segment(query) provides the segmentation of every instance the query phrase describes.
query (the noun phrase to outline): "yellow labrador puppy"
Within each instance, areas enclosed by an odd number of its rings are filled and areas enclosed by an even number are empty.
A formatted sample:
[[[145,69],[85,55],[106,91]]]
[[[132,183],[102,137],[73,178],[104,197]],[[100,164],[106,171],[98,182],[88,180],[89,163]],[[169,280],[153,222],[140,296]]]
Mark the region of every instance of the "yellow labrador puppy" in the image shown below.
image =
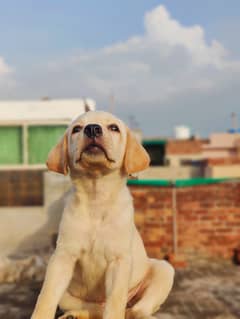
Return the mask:
[[[73,185],[66,204],[61,221],[56,249],[49,262],[43,286],[33,313],[31,319],[53,319],[58,305],[66,313],[60,318],[88,318],[121,319],[127,318],[142,319],[151,318],[168,296],[173,283],[174,271],[171,265],[164,261],[148,258],[141,238],[134,223],[134,214],[132,198],[126,184],[128,175],[146,169],[149,164],[149,156],[123,122],[109,113],[90,111],[79,117],[71,123],[62,139],[50,152],[47,163],[49,170],[64,174],[70,173]]]

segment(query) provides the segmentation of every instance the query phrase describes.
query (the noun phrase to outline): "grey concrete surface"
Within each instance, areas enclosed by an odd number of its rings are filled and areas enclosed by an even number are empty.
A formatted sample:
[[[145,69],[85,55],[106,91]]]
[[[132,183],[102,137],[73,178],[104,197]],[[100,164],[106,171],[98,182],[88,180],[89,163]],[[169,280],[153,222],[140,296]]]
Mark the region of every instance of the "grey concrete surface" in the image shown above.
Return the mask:
[[[190,268],[177,271],[174,287],[167,301],[156,315],[156,318],[163,319],[235,319],[240,318],[240,267],[229,264],[231,263],[206,262],[192,266]],[[18,283],[19,284],[6,284],[0,285],[0,318],[17,319],[29,319],[38,293],[42,283],[32,280]]]

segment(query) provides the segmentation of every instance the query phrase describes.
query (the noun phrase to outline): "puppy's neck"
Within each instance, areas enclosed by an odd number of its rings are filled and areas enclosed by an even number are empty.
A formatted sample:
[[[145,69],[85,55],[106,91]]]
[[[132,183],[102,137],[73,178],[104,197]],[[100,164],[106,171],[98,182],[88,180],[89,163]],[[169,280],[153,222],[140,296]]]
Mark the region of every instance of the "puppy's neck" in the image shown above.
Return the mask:
[[[78,176],[72,176],[72,181],[75,189],[75,193],[78,198],[78,195],[82,201],[84,199],[89,202],[93,201],[100,204],[109,200],[113,201],[126,187],[127,178],[118,170],[117,170],[108,174],[95,177],[90,177],[83,174]]]

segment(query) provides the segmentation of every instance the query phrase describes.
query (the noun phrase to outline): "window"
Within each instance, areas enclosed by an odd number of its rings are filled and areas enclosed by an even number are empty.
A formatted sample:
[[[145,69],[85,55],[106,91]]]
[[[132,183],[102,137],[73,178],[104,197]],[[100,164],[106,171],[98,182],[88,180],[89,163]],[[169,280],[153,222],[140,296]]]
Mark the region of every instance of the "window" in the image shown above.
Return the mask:
[[[9,126],[0,126],[0,169],[2,165],[4,169],[11,165],[18,166],[25,165],[44,164],[46,161],[48,153],[53,146],[57,143],[60,138],[64,133],[68,125],[60,124],[47,125],[42,124],[38,125],[29,124],[19,124],[21,125]]]
[[[164,166],[165,164],[165,142],[163,141],[154,141],[150,142],[148,141],[144,141],[143,144],[144,148],[145,148],[149,155],[151,160],[150,165],[153,166]]]
[[[23,162],[22,147],[22,127],[20,126],[3,126],[1,127],[0,128],[0,146],[1,150],[0,153],[0,164],[6,165],[11,164],[20,164]]]
[[[47,156],[51,148],[57,143],[60,138],[64,133],[66,129],[66,126],[62,125],[58,125],[60,126],[29,126],[28,135],[28,160],[29,164],[43,164],[46,162]]]

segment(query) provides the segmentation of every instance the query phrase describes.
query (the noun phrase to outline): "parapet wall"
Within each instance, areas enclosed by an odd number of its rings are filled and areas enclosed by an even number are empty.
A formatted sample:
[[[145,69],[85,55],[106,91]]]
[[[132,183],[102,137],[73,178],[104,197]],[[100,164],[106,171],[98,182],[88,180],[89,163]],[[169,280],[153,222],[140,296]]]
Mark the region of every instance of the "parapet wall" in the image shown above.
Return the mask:
[[[175,204],[174,202],[173,187],[130,186],[131,191],[134,198],[135,212],[135,220],[143,238],[149,255],[155,257],[162,257],[174,251],[174,220],[173,215],[176,207],[175,239],[177,252],[184,255],[187,259],[195,256],[218,257],[228,259],[232,257],[234,248],[240,247],[240,182],[225,182],[211,185],[200,185],[196,186],[175,188],[176,194]]]
[[[187,259],[197,256],[210,257],[218,257],[228,259],[232,257],[234,248],[240,248],[240,181],[229,182],[222,179],[196,179],[184,181],[180,180],[176,181],[176,186],[172,187],[170,181],[152,180],[129,181],[129,186],[133,196],[135,208],[135,220],[140,231],[149,255],[153,257],[161,258],[174,252],[182,255]],[[17,250],[20,254],[22,248],[29,246],[39,249],[44,245],[51,244],[52,233],[56,232],[63,207],[64,197],[56,202],[70,186],[69,179],[58,174],[46,173],[42,176],[43,172],[23,172],[1,174],[2,190],[0,197],[0,246],[1,254],[9,254]]]

